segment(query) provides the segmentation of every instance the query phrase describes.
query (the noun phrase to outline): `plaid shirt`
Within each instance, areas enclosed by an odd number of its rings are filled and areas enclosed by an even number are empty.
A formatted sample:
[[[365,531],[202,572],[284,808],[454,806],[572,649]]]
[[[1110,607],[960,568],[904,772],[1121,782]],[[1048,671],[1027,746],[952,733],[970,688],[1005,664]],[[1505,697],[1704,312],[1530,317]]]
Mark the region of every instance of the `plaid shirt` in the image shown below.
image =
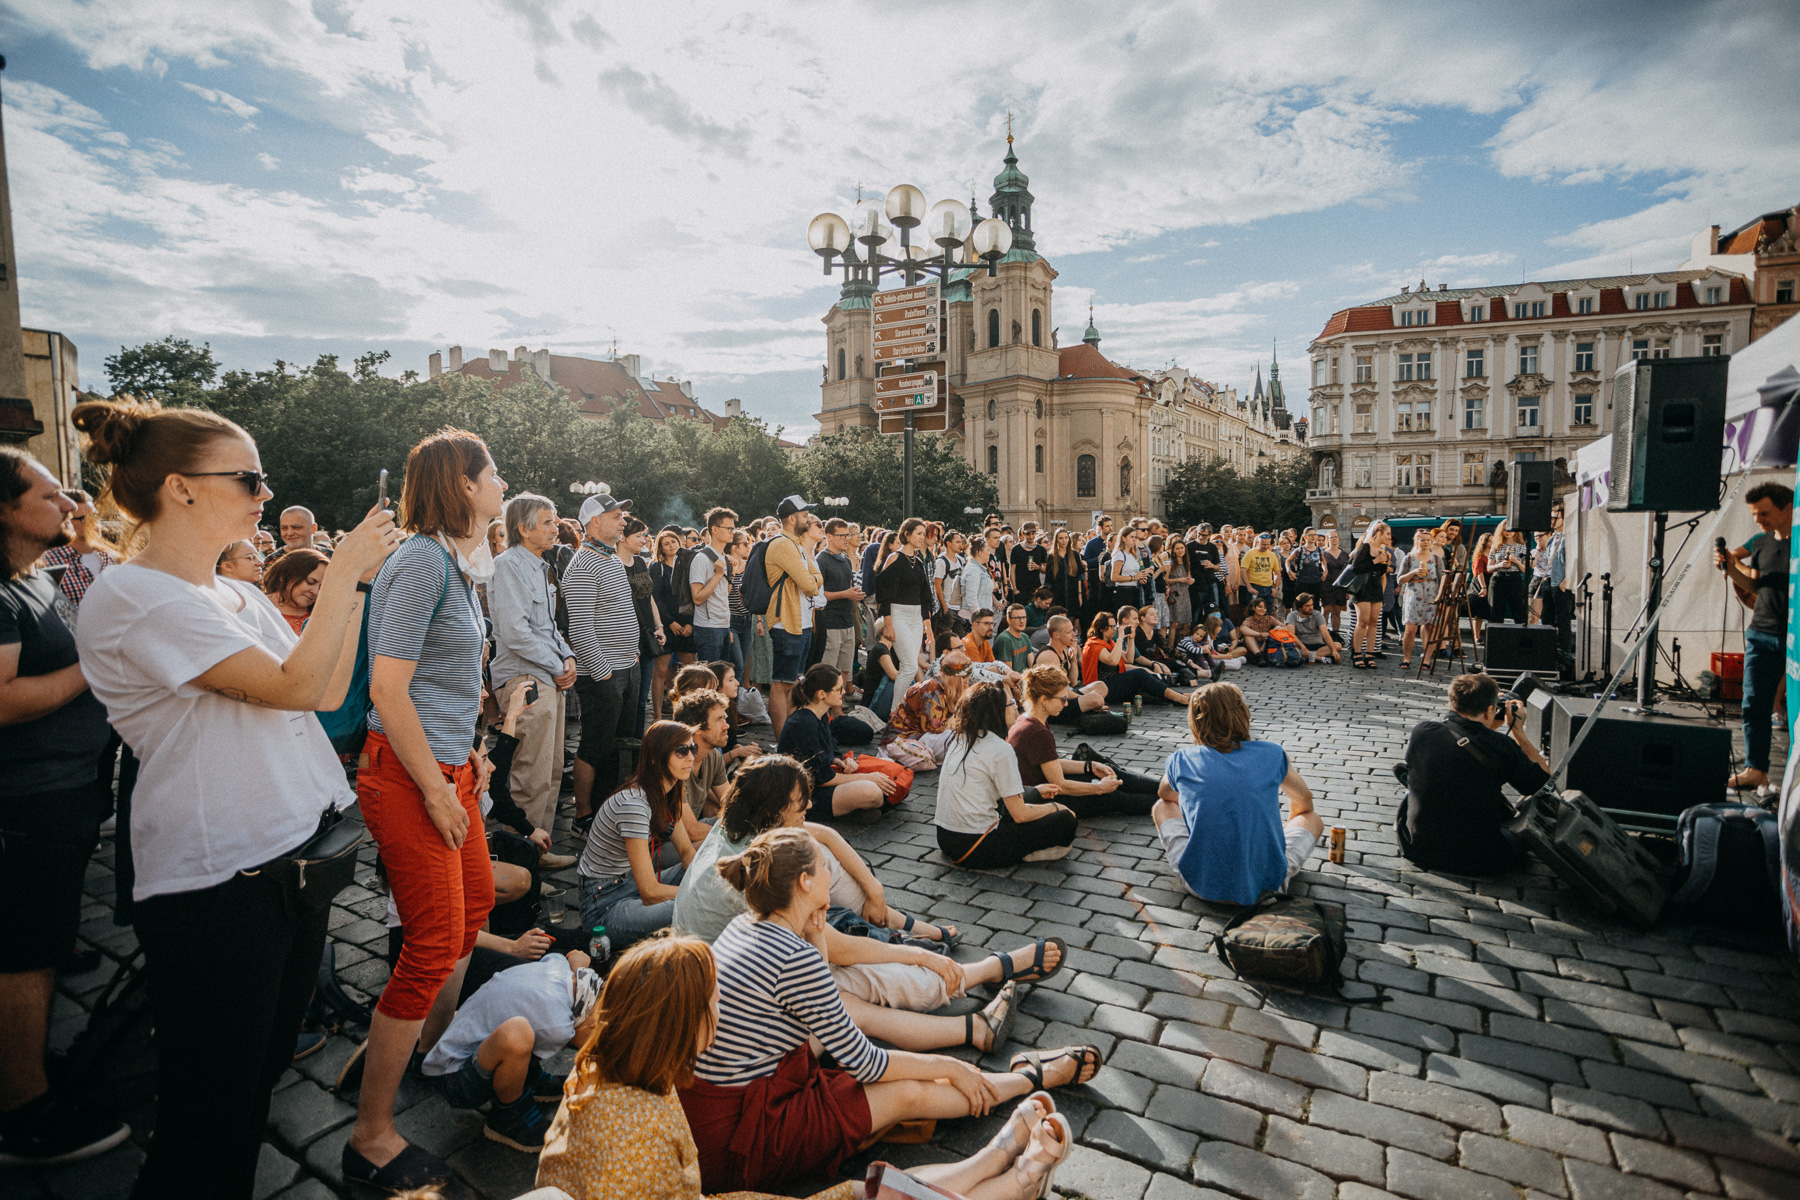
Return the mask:
[[[63,545],[47,551],[41,560],[45,567],[65,567],[59,582],[60,591],[70,602],[78,606],[96,578],[96,573],[89,570],[82,562],[83,552],[70,545]],[[111,564],[111,559],[101,551],[101,571]]]

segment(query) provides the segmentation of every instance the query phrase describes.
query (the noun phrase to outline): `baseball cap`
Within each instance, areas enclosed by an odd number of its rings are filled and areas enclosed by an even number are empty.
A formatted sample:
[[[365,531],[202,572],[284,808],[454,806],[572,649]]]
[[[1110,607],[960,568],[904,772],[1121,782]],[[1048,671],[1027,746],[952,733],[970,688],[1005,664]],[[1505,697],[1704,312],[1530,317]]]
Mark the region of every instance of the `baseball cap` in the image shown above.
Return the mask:
[[[807,511],[815,506],[806,502],[797,493],[783,498],[780,502],[777,509],[777,517],[783,520],[797,513]]]
[[[578,521],[584,528],[595,516],[614,511],[629,511],[632,506],[632,501],[618,499],[610,494],[600,493],[588,497],[580,507]]]

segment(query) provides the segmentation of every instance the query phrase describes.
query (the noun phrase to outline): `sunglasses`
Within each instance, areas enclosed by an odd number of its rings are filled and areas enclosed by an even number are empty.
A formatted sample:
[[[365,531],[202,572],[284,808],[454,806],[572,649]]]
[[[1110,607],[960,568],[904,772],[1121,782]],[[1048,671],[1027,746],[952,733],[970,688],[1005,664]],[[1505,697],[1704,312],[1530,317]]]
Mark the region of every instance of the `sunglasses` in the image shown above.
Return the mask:
[[[257,471],[231,471],[227,472],[215,472],[185,473],[192,477],[215,477],[236,479],[244,488],[247,495],[254,497],[263,489],[268,486],[270,477],[265,473]]]
[[[672,752],[673,756],[685,758],[694,757],[698,752],[699,746],[695,743],[691,742],[675,747]]]

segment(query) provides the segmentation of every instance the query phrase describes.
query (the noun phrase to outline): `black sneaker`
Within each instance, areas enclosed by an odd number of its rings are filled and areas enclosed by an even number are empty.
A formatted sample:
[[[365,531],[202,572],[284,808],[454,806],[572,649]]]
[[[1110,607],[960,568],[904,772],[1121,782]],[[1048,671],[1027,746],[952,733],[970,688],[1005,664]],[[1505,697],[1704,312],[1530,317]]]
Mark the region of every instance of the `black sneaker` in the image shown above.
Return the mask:
[[[0,1115],[0,1166],[43,1167],[85,1160],[111,1150],[130,1136],[130,1127],[119,1121],[71,1110],[47,1093],[9,1112]]]
[[[484,1137],[521,1151],[535,1154],[542,1150],[550,1122],[527,1088],[513,1103],[505,1104],[495,1101],[484,1126]]]
[[[549,1073],[545,1071],[540,1063],[534,1058],[531,1073],[526,1089],[536,1100],[548,1103],[560,1103],[568,1076]]]

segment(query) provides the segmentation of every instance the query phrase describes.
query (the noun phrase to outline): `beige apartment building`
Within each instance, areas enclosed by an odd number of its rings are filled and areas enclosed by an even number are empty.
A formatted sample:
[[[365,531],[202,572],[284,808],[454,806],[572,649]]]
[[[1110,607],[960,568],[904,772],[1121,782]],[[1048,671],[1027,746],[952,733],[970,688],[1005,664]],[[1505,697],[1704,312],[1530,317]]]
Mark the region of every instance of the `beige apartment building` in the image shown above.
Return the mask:
[[[1443,515],[1502,511],[1509,463],[1520,458],[1554,461],[1558,486],[1570,484],[1574,449],[1610,431],[1610,382],[1615,369],[1630,359],[1730,354],[1748,343],[1754,306],[1744,276],[1713,266],[1671,272],[1459,289],[1419,287],[1335,313],[1311,345],[1309,443],[1314,482],[1307,495],[1317,525],[1358,531],[1371,520],[1404,514]]]
[[[1800,312],[1800,205],[1763,214],[1723,236],[1716,225],[1697,233],[1692,240],[1689,260],[1683,268],[1718,268],[1745,276],[1756,306],[1749,337],[1753,341]]]

